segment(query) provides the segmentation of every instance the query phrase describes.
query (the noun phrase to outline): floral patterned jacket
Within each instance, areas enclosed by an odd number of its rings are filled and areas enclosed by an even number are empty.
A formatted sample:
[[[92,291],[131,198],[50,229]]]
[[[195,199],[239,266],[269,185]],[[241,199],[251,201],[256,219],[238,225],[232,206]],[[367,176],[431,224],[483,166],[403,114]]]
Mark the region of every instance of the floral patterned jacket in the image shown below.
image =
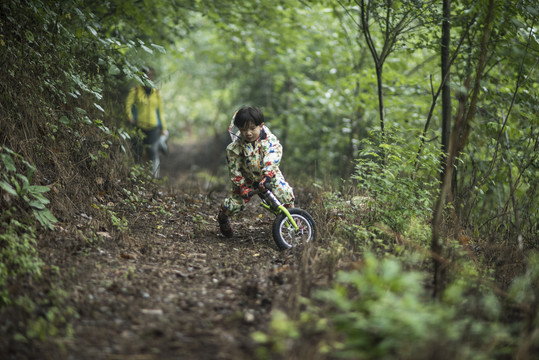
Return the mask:
[[[282,147],[276,136],[264,125],[259,137],[253,144],[244,142],[241,138],[238,138],[228,145],[226,151],[230,177],[234,185],[239,188],[245,185],[249,186],[254,182],[258,182],[265,176],[272,178],[272,182],[281,181],[285,180],[279,168],[282,155]]]

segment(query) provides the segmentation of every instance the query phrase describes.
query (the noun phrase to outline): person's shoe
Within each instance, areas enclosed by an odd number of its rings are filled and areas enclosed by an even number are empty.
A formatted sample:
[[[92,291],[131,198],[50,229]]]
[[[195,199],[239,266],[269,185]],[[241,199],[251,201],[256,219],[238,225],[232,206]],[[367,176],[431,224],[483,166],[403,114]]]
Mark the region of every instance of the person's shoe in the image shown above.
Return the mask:
[[[230,222],[229,217],[221,210],[220,209],[218,216],[218,220],[220,232],[226,237],[232,237],[233,235],[233,231]]]

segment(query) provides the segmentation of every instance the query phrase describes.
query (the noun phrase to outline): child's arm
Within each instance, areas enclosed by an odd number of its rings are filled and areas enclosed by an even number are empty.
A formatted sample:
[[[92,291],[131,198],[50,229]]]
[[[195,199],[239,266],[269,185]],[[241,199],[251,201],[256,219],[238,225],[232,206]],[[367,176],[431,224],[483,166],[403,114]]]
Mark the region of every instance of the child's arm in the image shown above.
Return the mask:
[[[276,138],[269,140],[268,145],[264,150],[264,166],[262,170],[264,178],[265,177],[273,178],[275,174],[279,172],[279,168],[283,150],[282,151],[282,146]]]
[[[241,150],[238,148],[237,143],[232,143],[226,148],[227,166],[228,164],[230,178],[234,185],[240,188],[245,187],[246,185],[245,179],[240,169],[241,167]]]

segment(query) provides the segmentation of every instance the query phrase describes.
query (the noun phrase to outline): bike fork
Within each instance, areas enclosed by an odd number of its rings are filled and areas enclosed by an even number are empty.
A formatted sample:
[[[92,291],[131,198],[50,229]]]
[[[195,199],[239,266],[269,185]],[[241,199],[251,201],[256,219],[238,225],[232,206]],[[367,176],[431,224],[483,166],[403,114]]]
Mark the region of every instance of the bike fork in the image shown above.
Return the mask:
[[[276,205],[276,208],[271,207],[268,203],[261,202],[261,206],[262,206],[276,215],[277,215],[281,212],[283,212],[287,217],[290,222],[293,226],[296,231],[298,231],[299,227],[294,220],[292,216],[286,207],[285,208],[282,204],[273,193],[269,192],[265,195],[268,196],[272,202]]]
[[[286,208],[282,205],[280,205],[279,208],[282,212],[284,212],[290,222],[294,227],[294,228],[297,232],[299,229],[299,227],[294,220],[292,216],[288,210],[287,208]]]

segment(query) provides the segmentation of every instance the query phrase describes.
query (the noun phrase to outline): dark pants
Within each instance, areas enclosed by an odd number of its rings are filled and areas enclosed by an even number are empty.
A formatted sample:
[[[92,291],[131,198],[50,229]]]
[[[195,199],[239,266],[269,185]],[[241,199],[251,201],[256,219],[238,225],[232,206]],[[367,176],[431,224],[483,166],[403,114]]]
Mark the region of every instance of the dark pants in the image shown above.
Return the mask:
[[[160,127],[156,127],[150,130],[145,130],[141,129],[143,134],[142,139],[138,138],[135,139],[136,142],[135,147],[135,159],[137,163],[140,163],[144,155],[144,151],[147,154],[148,160],[152,161],[152,172],[154,177],[159,177],[159,169],[160,163],[158,147],[158,143],[161,131]]]

